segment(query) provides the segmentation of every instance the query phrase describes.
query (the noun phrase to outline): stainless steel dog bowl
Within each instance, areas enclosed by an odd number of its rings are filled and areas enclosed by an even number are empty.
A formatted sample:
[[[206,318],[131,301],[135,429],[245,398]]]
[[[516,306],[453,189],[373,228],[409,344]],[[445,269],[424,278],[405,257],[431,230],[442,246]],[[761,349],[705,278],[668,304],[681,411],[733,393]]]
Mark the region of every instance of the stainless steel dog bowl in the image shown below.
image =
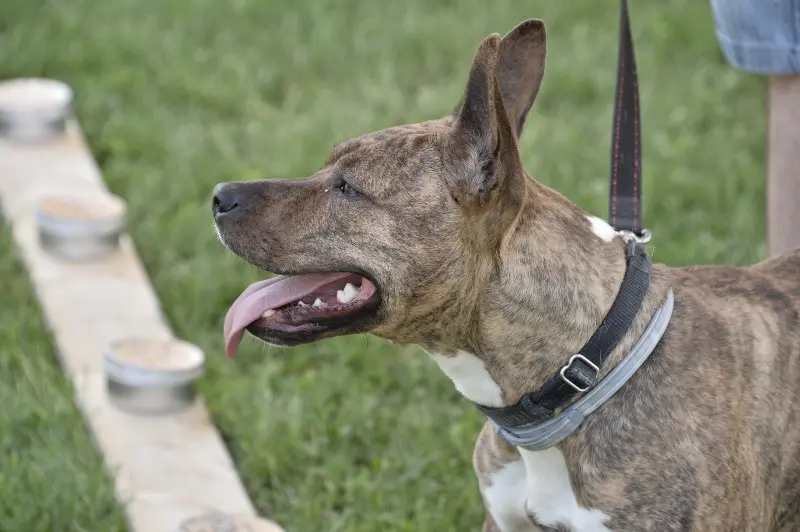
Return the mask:
[[[171,413],[191,406],[195,399],[194,381],[203,374],[205,358],[204,354],[200,348],[183,340],[168,339],[128,338],[115,342],[108,347],[104,355],[104,365],[107,393],[111,402],[120,409],[139,414],[162,414]]]
[[[120,236],[124,232],[126,209],[125,202],[117,196],[101,194],[80,197],[69,195],[53,195],[41,197],[36,207],[35,219],[40,246],[50,253],[64,259],[75,261],[83,261],[92,260],[110,254],[118,248]]]
[[[189,519],[180,524],[177,532],[283,532],[283,529],[276,524],[268,520],[256,517],[244,516],[234,516],[218,512],[212,512]]]
[[[59,81],[39,78],[19,78],[0,83],[0,134],[11,139],[27,142],[39,142],[49,140],[62,135],[66,128],[67,119],[72,115],[73,92],[69,86]]]

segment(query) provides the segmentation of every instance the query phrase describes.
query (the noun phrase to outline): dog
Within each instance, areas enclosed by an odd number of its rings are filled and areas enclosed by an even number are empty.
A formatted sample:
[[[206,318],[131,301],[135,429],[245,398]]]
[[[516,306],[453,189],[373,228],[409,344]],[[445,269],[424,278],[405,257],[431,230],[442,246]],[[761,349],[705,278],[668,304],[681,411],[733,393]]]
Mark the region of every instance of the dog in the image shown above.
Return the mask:
[[[487,409],[512,405],[541,385],[584,345],[601,323],[620,292],[626,272],[628,240],[606,223],[534,179],[522,166],[517,144],[545,71],[546,31],[541,20],[530,18],[503,36],[490,34],[476,51],[463,96],[451,115],[421,123],[392,127],[337,144],[319,171],[305,179],[227,182],[216,186],[213,201],[215,224],[221,242],[244,260],[278,276],[252,285],[234,302],[225,320],[226,352],[232,357],[245,332],[273,345],[291,346],[347,334],[370,333],[398,343],[422,345],[468,400]],[[488,421],[477,439],[473,461],[486,511],[482,530],[504,532],[541,531],[800,531],[800,273],[800,249],[749,267],[710,266],[673,268],[654,263],[640,305],[598,375],[598,385],[628,355],[668,298],[674,299],[671,318],[653,351],[623,386],[558,444],[536,452],[512,444]]]

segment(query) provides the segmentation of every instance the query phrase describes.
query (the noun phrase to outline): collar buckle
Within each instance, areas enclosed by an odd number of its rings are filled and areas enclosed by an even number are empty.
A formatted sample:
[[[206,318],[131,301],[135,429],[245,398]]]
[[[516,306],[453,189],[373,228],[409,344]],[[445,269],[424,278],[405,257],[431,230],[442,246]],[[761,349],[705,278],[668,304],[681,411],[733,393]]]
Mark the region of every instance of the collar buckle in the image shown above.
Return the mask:
[[[578,353],[572,356],[566,365],[562,367],[559,373],[562,380],[579,393],[585,392],[592,387],[595,383],[599,374],[599,367],[584,356]],[[577,366],[573,367],[573,364],[577,361],[581,362],[589,368],[594,374],[592,375]],[[583,387],[574,381],[579,380]],[[567,371],[570,371],[570,376],[567,375]]]

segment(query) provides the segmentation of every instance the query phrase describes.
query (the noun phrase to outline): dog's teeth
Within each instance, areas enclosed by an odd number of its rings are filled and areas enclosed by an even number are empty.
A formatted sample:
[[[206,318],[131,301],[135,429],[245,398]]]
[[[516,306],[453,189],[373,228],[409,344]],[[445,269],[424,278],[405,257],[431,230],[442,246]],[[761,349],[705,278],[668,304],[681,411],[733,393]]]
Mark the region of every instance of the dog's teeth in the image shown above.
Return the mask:
[[[322,309],[326,308],[328,306],[323,302],[322,302],[320,298],[317,298],[313,304],[313,307],[317,308]]]
[[[299,301],[298,304],[300,307],[308,307],[308,306],[305,302],[301,301]]]
[[[356,296],[358,291],[358,289],[351,284],[349,282],[344,288],[343,292],[345,296],[348,300],[349,301],[353,300]]]
[[[276,313],[277,312],[273,309],[269,309],[262,313],[261,317],[266,318],[270,317]]]
[[[358,290],[351,284],[347,283],[343,290],[337,291],[337,301],[342,304],[350,303],[356,296]]]

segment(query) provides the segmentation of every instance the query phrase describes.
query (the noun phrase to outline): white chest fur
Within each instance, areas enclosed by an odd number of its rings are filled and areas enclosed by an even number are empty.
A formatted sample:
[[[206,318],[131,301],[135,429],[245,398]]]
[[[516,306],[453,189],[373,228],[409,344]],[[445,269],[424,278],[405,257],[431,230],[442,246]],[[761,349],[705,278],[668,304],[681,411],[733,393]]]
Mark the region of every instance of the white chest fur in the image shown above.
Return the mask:
[[[483,361],[473,354],[460,350],[455,356],[448,356],[437,354],[430,355],[439,366],[442,371],[452,380],[457,390],[468,399],[476,403],[491,407],[503,406],[502,392],[500,388],[490,375]]]
[[[580,507],[570,481],[564,457],[558,449],[553,448],[542,451],[532,452],[520,449],[521,460],[506,464],[494,474],[490,485],[481,487],[489,511],[502,532],[534,532],[538,530],[532,519],[544,526],[553,527],[560,524],[569,527],[576,532],[609,532],[604,523],[607,517],[601,510]],[[470,400],[488,406],[502,406],[502,392],[487,370],[485,364],[473,354],[461,351],[454,356],[431,355],[440,367],[453,381],[458,391]]]
[[[571,486],[565,462],[562,453],[554,448],[542,451],[532,452],[520,450],[522,459],[514,462],[507,463],[492,476],[491,485],[481,488],[488,509],[501,532],[534,532],[539,530],[534,521],[544,526],[551,527],[563,525],[576,532],[609,532],[604,523],[607,517],[601,510],[580,508]]]

